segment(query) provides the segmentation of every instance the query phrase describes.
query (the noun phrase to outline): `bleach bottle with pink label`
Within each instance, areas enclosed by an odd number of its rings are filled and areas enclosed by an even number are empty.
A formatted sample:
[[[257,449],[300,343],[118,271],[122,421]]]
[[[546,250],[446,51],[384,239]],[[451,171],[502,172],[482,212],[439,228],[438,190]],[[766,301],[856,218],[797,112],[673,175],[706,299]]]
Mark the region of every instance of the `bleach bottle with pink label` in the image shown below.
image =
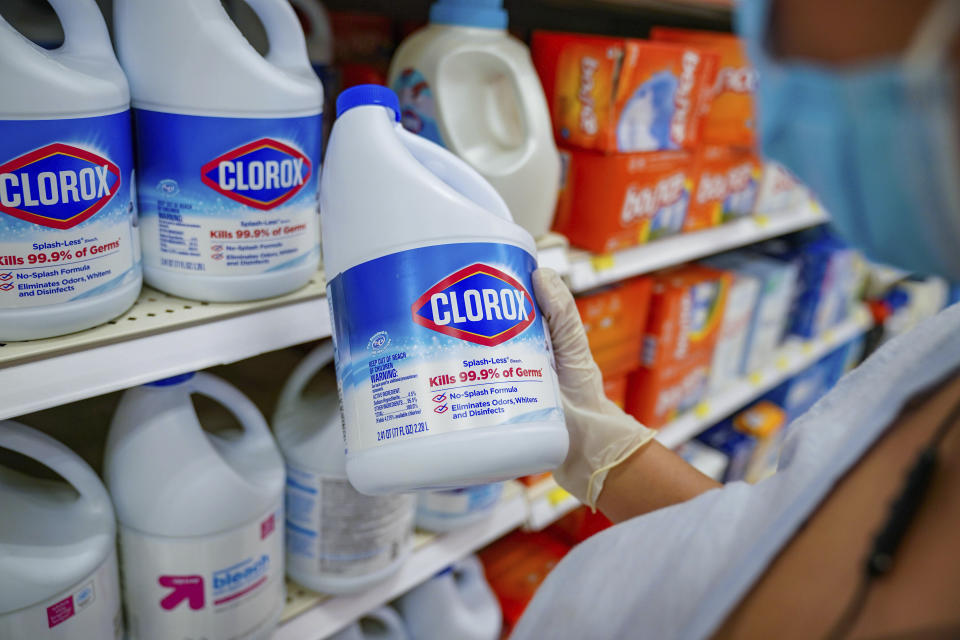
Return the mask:
[[[0,16],[0,167],[0,341],[44,338],[89,328],[122,313],[135,302],[141,287],[139,240],[132,194],[133,171],[128,84],[113,52],[103,17],[93,0],[50,0],[65,31],[64,44],[49,51],[28,40]]]
[[[514,223],[504,200],[477,172],[447,150],[402,128],[397,95],[383,86],[361,85],[340,94],[321,187],[321,214],[324,260],[333,319],[337,376],[342,402],[348,477],[358,491],[370,494],[459,487],[492,482],[554,468],[564,460],[568,443],[549,335],[534,297],[531,275],[537,264],[535,243],[529,233]]]
[[[123,631],[115,540],[116,526],[110,498],[96,473],[78,456],[61,443],[40,432],[13,421],[0,421],[0,453],[18,453],[7,465],[0,465],[0,637],[4,640],[73,640],[77,639],[120,640]],[[18,457],[28,458],[44,466],[53,476],[18,465]]]
[[[251,46],[217,0],[118,0],[114,1],[117,47],[121,63],[130,81],[137,146],[137,170],[145,280],[151,286],[183,297],[213,301],[240,301],[276,296],[304,286],[316,273],[319,261],[317,189],[320,166],[322,87],[309,62],[304,35],[293,9],[286,0],[246,0],[264,25],[270,51],[263,57]]]
[[[283,526],[284,466],[265,420],[254,404],[236,389],[213,375],[200,373],[177,376],[125,391],[110,427],[105,456],[104,475],[117,512],[123,589],[129,640],[266,640],[275,628],[285,601]],[[230,411],[243,428],[209,432],[203,429],[190,399],[193,393],[209,397]]]

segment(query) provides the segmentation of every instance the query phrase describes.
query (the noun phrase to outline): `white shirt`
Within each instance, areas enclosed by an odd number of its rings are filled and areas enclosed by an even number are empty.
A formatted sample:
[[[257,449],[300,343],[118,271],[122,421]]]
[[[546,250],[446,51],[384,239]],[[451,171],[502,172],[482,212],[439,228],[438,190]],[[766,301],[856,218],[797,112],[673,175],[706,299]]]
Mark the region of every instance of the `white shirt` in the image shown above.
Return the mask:
[[[960,367],[960,305],[954,305],[880,348],[794,424],[782,450],[777,474],[754,486],[737,481],[693,499],[625,522],[599,533],[573,549],[545,580],[511,636],[512,640],[572,638],[700,639],[713,633],[835,485],[894,420],[906,402],[917,393],[934,386]]]

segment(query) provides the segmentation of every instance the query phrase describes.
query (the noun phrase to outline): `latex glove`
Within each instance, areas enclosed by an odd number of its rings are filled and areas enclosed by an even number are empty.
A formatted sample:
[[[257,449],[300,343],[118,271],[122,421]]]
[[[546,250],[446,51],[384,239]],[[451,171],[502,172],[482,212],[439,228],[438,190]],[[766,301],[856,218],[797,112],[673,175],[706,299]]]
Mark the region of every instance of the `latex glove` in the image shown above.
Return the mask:
[[[533,283],[538,303],[550,330],[570,444],[566,460],[553,474],[558,484],[594,510],[608,472],[654,438],[656,433],[625,413],[605,396],[601,373],[591,354],[585,332],[572,295],[557,273],[544,267],[533,272]]]

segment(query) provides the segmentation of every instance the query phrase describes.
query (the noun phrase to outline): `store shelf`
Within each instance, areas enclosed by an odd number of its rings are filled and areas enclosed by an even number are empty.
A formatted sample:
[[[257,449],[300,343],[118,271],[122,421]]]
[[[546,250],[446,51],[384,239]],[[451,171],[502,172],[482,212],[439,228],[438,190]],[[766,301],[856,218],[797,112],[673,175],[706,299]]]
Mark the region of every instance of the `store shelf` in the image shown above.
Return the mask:
[[[568,256],[569,266],[566,276],[569,286],[574,293],[582,292],[627,278],[758,242],[826,222],[828,217],[819,206],[811,202],[792,212],[785,212],[772,216],[759,215],[732,221],[711,229],[669,237],[613,253],[600,255],[573,249]]]
[[[528,530],[537,531],[543,529],[581,505],[579,500],[562,488],[558,486],[552,477],[537,484],[527,489],[528,507],[529,511],[524,528]]]
[[[305,590],[288,582],[288,603],[281,618],[281,625],[273,636],[273,640],[319,640],[335,632],[364,614],[390,601],[434,575],[454,562],[479,549],[526,522],[528,510],[527,499],[519,483],[508,483],[500,503],[490,518],[473,526],[441,535],[418,533],[414,553],[393,577],[362,593],[350,596],[328,597]]]
[[[94,329],[52,339],[5,344],[0,349],[0,420],[126,388],[164,377],[237,361],[267,352],[330,335],[329,311],[324,295],[323,274],[318,272],[317,277],[301,290],[285,296],[244,304],[215,304],[179,299],[145,287],[136,304],[125,315]]]
[[[786,342],[769,365],[731,384],[721,393],[706,399],[689,412],[674,420],[660,430],[657,439],[667,447],[676,448],[727,416],[748,404],[790,377],[802,371],[833,350],[867,331],[873,325],[870,315],[865,307],[859,306],[847,321],[827,331],[818,338],[807,341],[792,339]]]

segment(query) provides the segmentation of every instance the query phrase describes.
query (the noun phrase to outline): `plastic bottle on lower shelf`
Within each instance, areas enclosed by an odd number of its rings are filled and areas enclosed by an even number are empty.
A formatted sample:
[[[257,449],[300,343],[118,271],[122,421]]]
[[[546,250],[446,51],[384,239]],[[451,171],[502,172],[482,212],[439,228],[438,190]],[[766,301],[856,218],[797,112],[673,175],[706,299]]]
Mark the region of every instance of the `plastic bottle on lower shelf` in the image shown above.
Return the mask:
[[[495,640],[501,636],[502,614],[495,595],[486,581],[482,564],[476,556],[468,556],[401,597],[397,602],[400,611],[412,640]]]
[[[411,551],[414,505],[414,495],[365,496],[356,491],[347,480],[338,397],[335,389],[331,388],[321,395],[304,395],[305,388],[318,372],[333,362],[333,345],[328,341],[310,353],[293,372],[282,391],[273,422],[277,440],[286,462],[286,573],[298,583],[316,591],[335,594],[350,593],[365,589],[395,573]]]
[[[66,36],[66,44],[50,52],[40,48],[0,18],[0,75],[4,85],[0,95],[0,341],[45,338],[90,328],[122,313],[136,301],[141,287],[140,250],[132,192],[133,164],[128,85],[113,52],[104,20],[94,0],[51,0]]]
[[[65,640],[85,638],[119,640],[123,633],[115,541],[116,527],[113,509],[106,491],[96,474],[82,459],[58,441],[16,422],[0,420],[0,451],[8,450],[39,462],[61,477],[62,481],[43,479],[0,466],[0,572],[0,638],[7,640]]]
[[[391,606],[383,606],[364,615],[358,620],[332,636],[327,640],[409,640],[409,636],[403,621],[399,614]]]
[[[185,374],[128,390],[123,394],[111,425],[105,453],[104,475],[117,512],[125,602],[130,640],[168,640],[172,638],[203,637],[212,640],[266,640],[276,625],[285,602],[283,571],[283,462],[266,422],[254,404],[235,388],[210,374]],[[193,394],[208,396],[235,415],[244,430],[213,434],[203,430],[190,399]]]
[[[440,533],[462,528],[481,521],[490,516],[495,509],[503,490],[503,483],[494,483],[444,491],[424,492],[418,496],[415,520],[417,527],[425,530]]]

